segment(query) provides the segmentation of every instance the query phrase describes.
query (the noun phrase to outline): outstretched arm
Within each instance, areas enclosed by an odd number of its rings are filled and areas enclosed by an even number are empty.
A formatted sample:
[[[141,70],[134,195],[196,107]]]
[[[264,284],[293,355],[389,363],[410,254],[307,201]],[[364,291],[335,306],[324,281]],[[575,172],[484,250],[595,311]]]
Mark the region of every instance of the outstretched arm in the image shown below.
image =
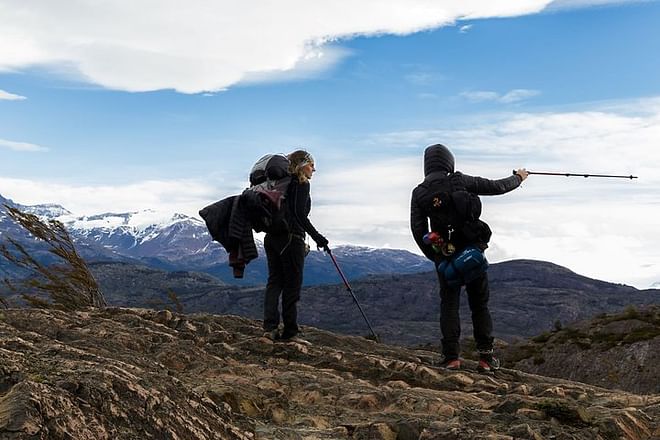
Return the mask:
[[[515,174],[505,178],[496,180],[487,179],[482,177],[475,176],[463,175],[465,184],[468,191],[481,195],[497,195],[506,193],[516,188],[528,177],[528,173],[525,168],[520,168]]]

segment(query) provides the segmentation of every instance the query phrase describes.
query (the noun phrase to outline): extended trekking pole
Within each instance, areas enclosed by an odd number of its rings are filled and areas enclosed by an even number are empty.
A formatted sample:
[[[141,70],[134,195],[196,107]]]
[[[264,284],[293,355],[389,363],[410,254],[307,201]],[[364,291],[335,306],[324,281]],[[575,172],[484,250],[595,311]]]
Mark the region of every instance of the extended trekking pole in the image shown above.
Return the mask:
[[[347,279],[341,270],[336,260],[329,247],[325,249],[330,256],[332,261],[345,285],[347,289],[350,293],[358,307],[358,308],[362,315],[370,330],[373,337],[376,342],[380,342],[379,338],[373,329],[358,300],[351,288],[349,283]]]
[[[572,173],[543,172],[526,171],[531,175],[549,175],[554,176],[577,177],[583,177],[585,178],[590,177],[613,178],[618,178],[635,179],[639,177],[630,175],[616,175],[594,174]],[[513,174],[518,173],[514,169]]]

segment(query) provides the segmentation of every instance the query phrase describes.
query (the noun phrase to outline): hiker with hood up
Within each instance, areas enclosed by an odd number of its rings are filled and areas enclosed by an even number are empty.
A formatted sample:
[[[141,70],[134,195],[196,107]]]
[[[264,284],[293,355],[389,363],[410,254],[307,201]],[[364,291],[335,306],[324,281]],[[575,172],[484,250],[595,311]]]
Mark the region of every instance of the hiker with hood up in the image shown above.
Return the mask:
[[[289,233],[267,233],[264,242],[268,267],[268,278],[265,295],[264,308],[264,336],[277,341],[295,341],[299,332],[297,321],[297,304],[299,300],[303,278],[304,261],[308,250],[304,234],[309,234],[319,248],[328,249],[328,240],[316,230],[308,218],[311,209],[310,180],[315,171],[315,161],[311,154],[303,150],[297,150],[287,156],[290,163],[289,168],[292,178],[286,192],[286,219],[289,226]],[[278,308],[280,295],[282,299],[282,312],[283,330],[279,331],[280,315]]]
[[[513,175],[497,180],[463,174],[454,170],[454,156],[448,148],[439,143],[426,148],[424,155],[424,169],[425,179],[413,190],[411,204],[411,230],[416,243],[427,258],[434,262],[436,269],[468,246],[474,246],[483,252],[490,237],[490,230],[486,224],[480,221],[472,222],[481,229],[471,232],[445,224],[446,217],[440,218],[439,209],[444,200],[446,205],[452,206],[454,202],[447,202],[447,194],[457,194],[453,191],[462,191],[461,194],[492,195],[504,194],[518,187],[527,178],[528,173],[524,168],[520,169]],[[474,337],[479,355],[478,370],[486,372],[492,372],[500,367],[500,362],[493,354],[492,321],[488,306],[489,296],[488,273],[484,271],[465,284],[468,300],[472,315]],[[437,270],[440,284],[440,321],[442,336],[442,366],[453,370],[460,369],[460,325],[459,310],[461,285],[449,284],[442,272]],[[442,250],[428,242],[427,234],[432,231],[444,231],[445,244]],[[478,210],[476,217],[480,214],[481,206],[477,198]]]

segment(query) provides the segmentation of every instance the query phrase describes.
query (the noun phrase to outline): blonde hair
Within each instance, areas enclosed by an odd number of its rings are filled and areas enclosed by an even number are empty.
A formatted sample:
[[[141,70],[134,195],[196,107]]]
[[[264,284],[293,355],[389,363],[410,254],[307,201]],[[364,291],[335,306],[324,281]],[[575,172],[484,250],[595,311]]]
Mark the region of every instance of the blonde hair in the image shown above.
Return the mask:
[[[290,161],[289,170],[290,173],[297,178],[300,183],[304,183],[309,180],[303,171],[303,167],[309,164],[314,164],[314,159],[311,154],[304,150],[296,150],[288,155],[287,157]]]

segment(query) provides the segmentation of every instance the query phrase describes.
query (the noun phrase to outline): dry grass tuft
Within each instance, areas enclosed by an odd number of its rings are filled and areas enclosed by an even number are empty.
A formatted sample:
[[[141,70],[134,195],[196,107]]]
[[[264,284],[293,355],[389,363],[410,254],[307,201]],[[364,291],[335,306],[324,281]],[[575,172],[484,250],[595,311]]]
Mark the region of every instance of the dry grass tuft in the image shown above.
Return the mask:
[[[5,278],[4,283],[13,291],[22,295],[32,307],[48,308],[52,307],[68,310],[77,310],[89,307],[103,307],[107,305],[97,283],[83,259],[79,256],[65,227],[61,222],[54,220],[42,221],[35,215],[23,212],[16,208],[4,205],[9,216],[38,240],[42,241],[49,247],[47,251],[63,260],[62,264],[45,266],[40,263],[19,243],[10,237],[6,237],[13,249],[4,244],[0,245],[0,255],[15,265],[33,272],[35,276],[22,280],[15,284]],[[6,302],[0,299],[6,307]]]

